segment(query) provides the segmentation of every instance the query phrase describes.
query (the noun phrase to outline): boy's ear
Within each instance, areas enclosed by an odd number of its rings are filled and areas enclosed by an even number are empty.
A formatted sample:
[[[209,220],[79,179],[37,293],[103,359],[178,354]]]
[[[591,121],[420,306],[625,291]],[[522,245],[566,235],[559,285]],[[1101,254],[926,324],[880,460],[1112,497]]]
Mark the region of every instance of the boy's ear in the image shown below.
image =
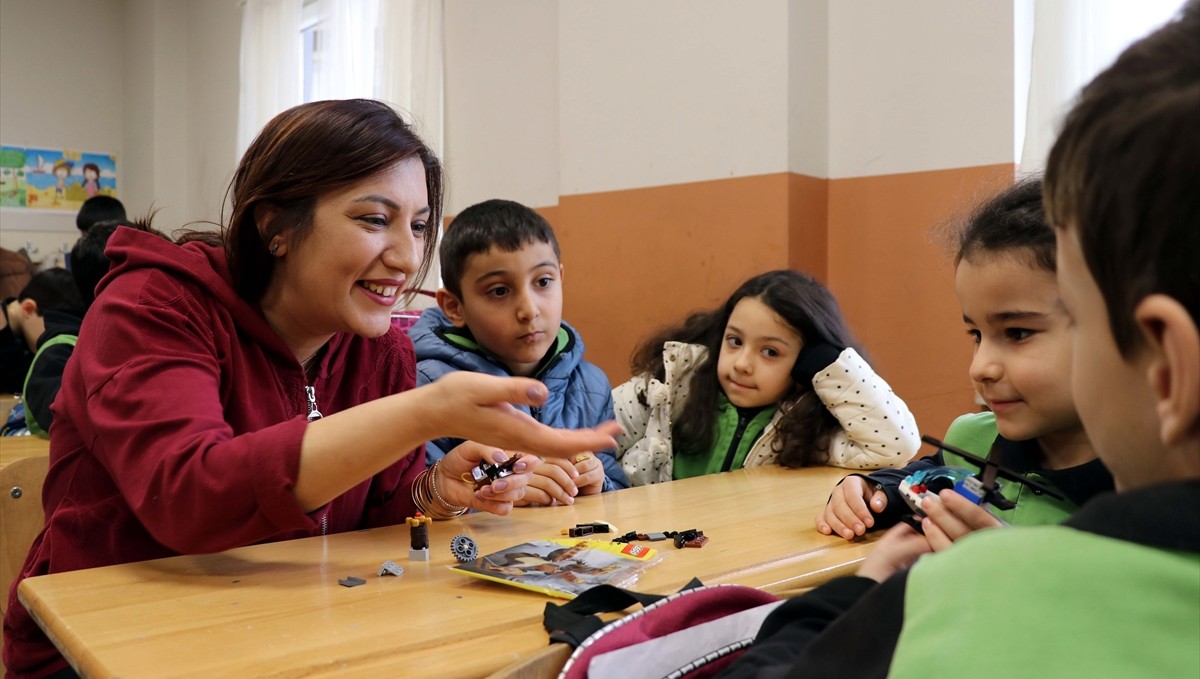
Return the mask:
[[[461,300],[455,295],[445,288],[439,288],[435,294],[435,298],[439,307],[447,317],[456,327],[461,328],[466,325],[465,316]]]
[[[25,318],[30,318],[39,316],[40,314],[36,301],[31,298],[27,298],[20,301],[19,306],[20,311]]]
[[[1160,436],[1164,444],[1170,446],[1186,442],[1187,438],[1200,436],[1200,330],[1186,308],[1172,297],[1162,294],[1154,294],[1146,297],[1137,306],[1134,314],[1148,345],[1149,359],[1146,375],[1156,400],[1156,408],[1160,424]]]

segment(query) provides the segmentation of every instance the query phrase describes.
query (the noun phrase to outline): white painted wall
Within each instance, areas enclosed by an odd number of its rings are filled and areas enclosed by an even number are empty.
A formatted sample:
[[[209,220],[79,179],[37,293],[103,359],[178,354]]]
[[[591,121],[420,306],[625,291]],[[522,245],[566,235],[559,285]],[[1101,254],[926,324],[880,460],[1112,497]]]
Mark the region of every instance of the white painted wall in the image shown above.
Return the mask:
[[[445,4],[445,162],[448,190],[446,213],[453,215],[472,204],[492,198],[505,198],[533,206],[555,206],[559,195],[559,50],[558,3],[554,0],[454,0]]]
[[[184,0],[125,0],[124,15],[127,35],[140,37],[126,41],[125,56],[127,91],[125,137],[131,177],[123,197],[131,214],[141,215],[151,209],[157,210],[154,226],[169,232],[196,221],[219,222],[223,191],[236,165],[236,134],[241,12],[234,0],[191,2]],[[199,224],[194,228],[215,228]]]
[[[561,193],[589,193],[787,171],[788,3],[784,0],[748,0],[740,3],[723,0],[611,0],[603,3],[571,2],[559,6]]]
[[[799,0],[616,0],[600,3],[541,0],[454,0],[446,6],[446,153],[450,214],[485,198],[505,196],[536,206],[556,205],[559,196],[789,171],[837,178],[1013,162],[1013,0],[923,0],[919,2]],[[118,153],[121,196],[133,214],[160,207],[156,225],[168,231],[193,220],[219,221],[224,189],[235,167],[240,9],[236,0],[0,0],[0,143],[59,146]],[[0,212],[0,244],[15,250],[31,239],[43,257],[74,241],[73,214],[7,210]],[[46,51],[59,42],[69,49]]]
[[[805,0],[789,4],[788,27],[788,171],[821,178],[829,177],[829,0]]]
[[[118,160],[118,194],[132,217],[158,208],[155,225],[168,232],[192,220],[219,221],[222,194],[235,166],[240,11],[235,0],[88,0],[0,0],[0,140],[3,144],[75,148],[83,151],[114,152]],[[78,239],[73,213],[14,209],[0,210],[0,245],[15,250],[32,241],[36,259],[52,266],[55,254]],[[46,45],[68,46],[49,54]]]
[[[122,0],[91,0],[82,3],[69,0],[0,0],[0,144],[20,146],[75,149],[83,151],[116,153],[118,161],[118,191],[123,193],[130,176],[124,164],[123,111],[124,84],[122,56]],[[63,247],[70,248],[78,238],[73,212],[0,208],[0,245],[16,251],[32,241],[35,260],[53,262]]]
[[[1013,143],[1013,0],[924,0],[898,3],[893,0],[860,0],[829,3],[829,120],[830,176],[834,178],[867,176],[1014,162]]]

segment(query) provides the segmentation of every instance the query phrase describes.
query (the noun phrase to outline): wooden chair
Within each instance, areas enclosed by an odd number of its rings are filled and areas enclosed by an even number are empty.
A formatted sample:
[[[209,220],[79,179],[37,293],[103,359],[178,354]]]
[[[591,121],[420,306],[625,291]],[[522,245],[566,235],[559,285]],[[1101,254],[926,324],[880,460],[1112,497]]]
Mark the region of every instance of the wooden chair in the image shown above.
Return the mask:
[[[0,469],[0,485],[3,528],[0,532],[0,587],[0,613],[6,609],[8,589],[20,572],[31,544],[43,527],[44,517],[42,502],[42,488],[48,469],[49,458],[46,454],[17,459]]]

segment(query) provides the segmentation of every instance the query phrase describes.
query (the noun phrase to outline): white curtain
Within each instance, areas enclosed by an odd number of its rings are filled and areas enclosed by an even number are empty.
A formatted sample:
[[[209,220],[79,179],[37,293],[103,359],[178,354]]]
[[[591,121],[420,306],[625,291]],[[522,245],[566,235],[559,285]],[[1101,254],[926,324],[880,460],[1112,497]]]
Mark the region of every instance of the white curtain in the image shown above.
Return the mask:
[[[300,27],[301,0],[244,0],[240,60],[240,81],[237,161],[262,127],[276,114],[302,102],[302,59]]]
[[[443,0],[383,0],[379,24],[381,28],[378,46],[378,68],[376,72],[376,91],[379,98],[393,104],[411,120],[423,140],[441,157],[443,148],[444,110],[444,80],[443,37],[444,15]]]
[[[359,98],[376,98],[375,82],[377,28],[380,9],[380,0],[317,0],[313,3],[319,20],[317,27],[319,38],[319,60],[314,63],[311,100]]]
[[[303,101],[304,58],[301,29],[302,15],[316,16],[317,50],[308,63],[312,70],[310,100],[363,97],[383,100],[398,109],[436,153],[441,153],[443,121],[443,0],[246,0],[243,10],[239,131],[239,156],[265,123],[278,113]]]
[[[1018,152],[1021,172],[1041,171],[1065,114],[1084,85],[1105,68],[1130,44],[1167,21],[1181,7],[1181,0],[1036,0],[1032,14],[1032,54],[1029,60],[1028,89],[1024,139]]]

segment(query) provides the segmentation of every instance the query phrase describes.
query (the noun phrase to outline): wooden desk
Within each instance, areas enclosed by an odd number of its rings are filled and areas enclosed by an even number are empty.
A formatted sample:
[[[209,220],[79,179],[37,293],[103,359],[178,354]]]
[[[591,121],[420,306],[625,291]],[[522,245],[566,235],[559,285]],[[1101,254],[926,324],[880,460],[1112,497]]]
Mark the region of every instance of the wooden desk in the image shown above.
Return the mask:
[[[49,454],[50,440],[34,436],[15,436],[11,437],[0,437],[0,469],[16,460],[26,457]]]
[[[809,586],[846,571],[865,555],[872,540],[851,543],[815,532],[812,519],[845,469],[821,468],[799,470],[765,467],[581,498],[574,506],[515,510],[508,518],[477,514],[431,526],[432,561],[408,561],[409,529],[399,526],[241,548],[218,554],[180,557],[44,576],[23,581],[19,597],[80,673],[88,677],[335,676],[480,677],[546,648],[549,638],[541,626],[545,595],[454,574],[448,542],[458,533],[474,537],[484,555],[530,539],[558,536],[561,528],[588,521],[607,519],[623,531],[702,529],[711,539],[704,548],[676,550],[670,542],[654,543],[666,556],[633,587],[646,592],[672,593],[696,575],[708,584],[741,583],[777,590]],[[382,562],[391,559],[407,570],[400,578],[375,576]],[[367,579],[366,586],[340,587],[336,580],[352,575]]]

